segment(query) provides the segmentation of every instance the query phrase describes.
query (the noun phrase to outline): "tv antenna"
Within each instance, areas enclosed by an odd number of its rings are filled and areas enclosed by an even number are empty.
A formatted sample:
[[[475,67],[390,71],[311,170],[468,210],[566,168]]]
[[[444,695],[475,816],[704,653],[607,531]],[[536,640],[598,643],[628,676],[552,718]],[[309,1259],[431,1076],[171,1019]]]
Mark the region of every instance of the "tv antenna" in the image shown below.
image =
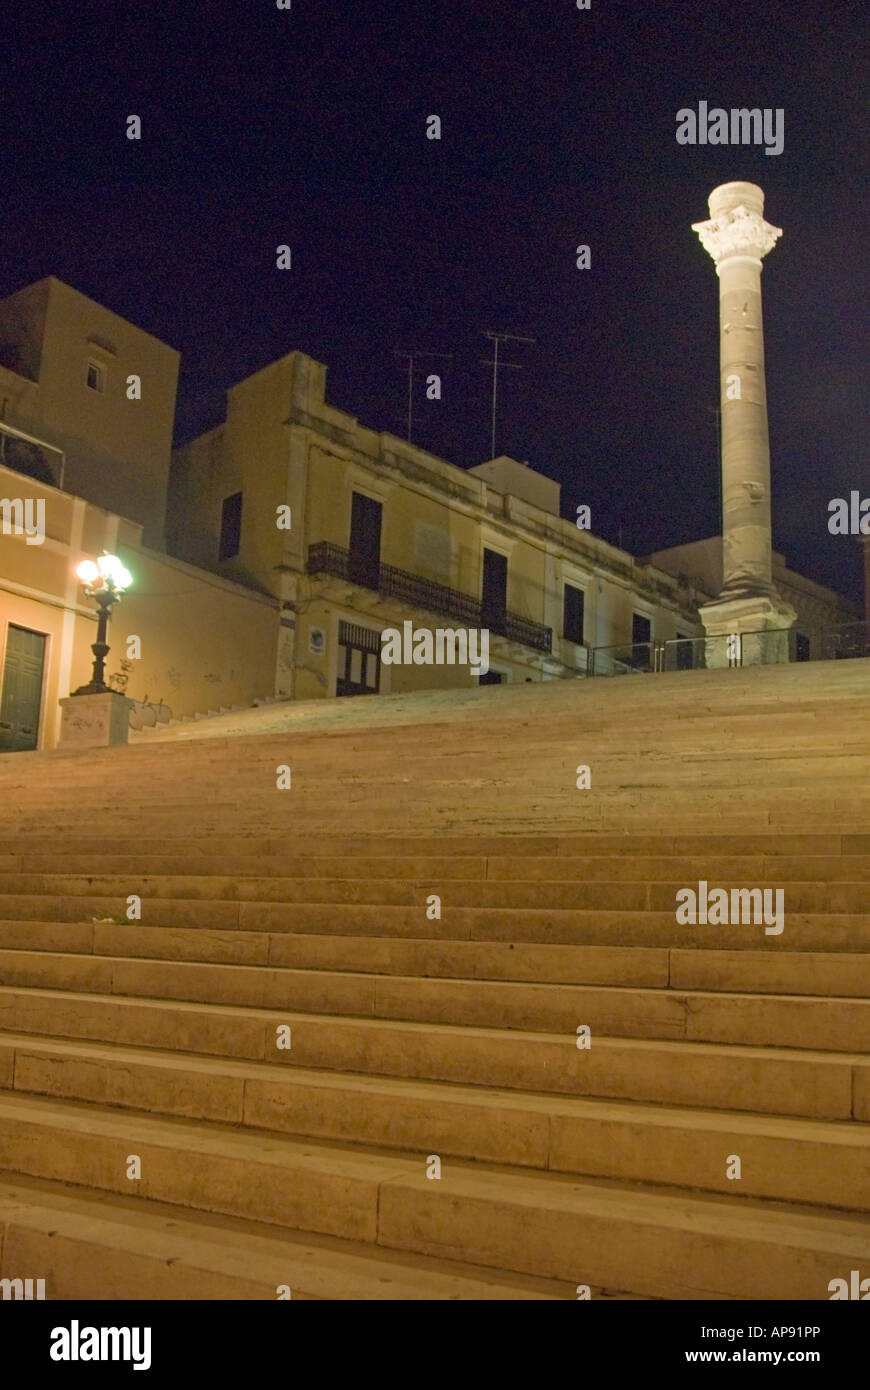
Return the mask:
[[[410,352],[395,350],[393,354],[398,357],[407,359],[408,396],[407,435],[409,444],[411,442],[413,418],[413,387],[414,363],[417,358],[424,357],[435,357],[450,360],[452,355],[437,352],[417,350]]]
[[[512,334],[491,332],[487,331],[484,335],[494,342],[494,358],[490,361],[483,359],[478,359],[485,365],[491,365],[493,369],[492,404],[491,445],[491,458],[495,458],[496,432],[496,415],[498,380],[499,368],[522,369],[520,364],[511,363],[499,360],[499,346],[500,342],[514,341],[528,343],[535,343],[535,339]]]

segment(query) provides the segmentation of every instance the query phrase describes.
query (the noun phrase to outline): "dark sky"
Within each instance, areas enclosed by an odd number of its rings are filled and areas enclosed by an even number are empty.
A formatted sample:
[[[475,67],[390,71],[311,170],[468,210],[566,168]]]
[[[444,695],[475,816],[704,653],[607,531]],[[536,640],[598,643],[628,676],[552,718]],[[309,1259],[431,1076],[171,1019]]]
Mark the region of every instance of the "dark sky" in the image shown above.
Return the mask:
[[[827,532],[827,502],[856,488],[869,495],[867,365],[870,10],[864,0],[731,0],[594,0],[588,12],[565,0],[295,0],[287,13],[270,0],[88,1],[22,6],[5,13],[0,146],[4,247],[0,295],[51,272],[182,351],[178,441],[218,421],[226,387],[296,347],[329,364],[328,399],[374,428],[404,434],[406,388],[393,350],[407,347],[451,353],[440,404],[417,392],[415,442],[464,467],[489,457],[489,328],[529,336],[536,345],[508,345],[523,370],[504,373],[497,445],[563,484],[563,515],[590,502],[595,532],[638,553],[718,532],[718,471],[713,411],[718,402],[717,285],[714,268],[689,225],[705,218],[712,187],[736,177],[761,184],[767,219],[785,230],[762,272],[773,475],[774,543],[795,567],[860,601],[860,541]],[[768,157],[761,146],[687,147],[675,143],[676,111],[703,99],[711,105],[784,108],[785,151]],[[275,247],[292,246],[293,270],[275,269]],[[126,140],[126,116],[142,117],[143,141]],[[576,270],[574,247],[592,247],[592,269]],[[443,119],[441,142],[424,138],[429,114]]]

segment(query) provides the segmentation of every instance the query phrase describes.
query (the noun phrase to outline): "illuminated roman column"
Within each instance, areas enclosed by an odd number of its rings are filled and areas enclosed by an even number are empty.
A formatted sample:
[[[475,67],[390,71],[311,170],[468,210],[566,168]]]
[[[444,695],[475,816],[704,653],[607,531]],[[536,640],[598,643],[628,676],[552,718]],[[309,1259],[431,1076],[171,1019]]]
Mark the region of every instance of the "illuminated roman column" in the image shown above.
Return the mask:
[[[720,294],[721,454],[723,558],[723,585],[718,597],[699,611],[708,636],[717,638],[760,631],[782,631],[782,638],[744,643],[744,662],[787,660],[787,630],[797,618],[794,609],[781,599],[772,581],[770,467],[761,298],[761,262],[782,233],[763,219],[764,194],[761,188],[748,182],[731,182],[715,188],[708,201],[710,220],[692,225],[716,265]]]

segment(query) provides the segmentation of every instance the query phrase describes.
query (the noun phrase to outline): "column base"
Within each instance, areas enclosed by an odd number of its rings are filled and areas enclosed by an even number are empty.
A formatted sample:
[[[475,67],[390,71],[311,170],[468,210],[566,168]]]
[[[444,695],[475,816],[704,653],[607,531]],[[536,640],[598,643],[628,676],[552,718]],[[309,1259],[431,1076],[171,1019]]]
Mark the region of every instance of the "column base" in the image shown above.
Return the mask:
[[[720,598],[700,608],[699,614],[705,630],[705,664],[708,669],[737,666],[786,663],[790,660],[788,631],[796,620],[796,610],[777,596],[749,595],[744,597]]]
[[[117,692],[109,690],[101,693],[75,694],[59,700],[62,710],[61,731],[57,747],[64,748],[110,747],[127,743],[129,731],[129,712],[135,702]]]

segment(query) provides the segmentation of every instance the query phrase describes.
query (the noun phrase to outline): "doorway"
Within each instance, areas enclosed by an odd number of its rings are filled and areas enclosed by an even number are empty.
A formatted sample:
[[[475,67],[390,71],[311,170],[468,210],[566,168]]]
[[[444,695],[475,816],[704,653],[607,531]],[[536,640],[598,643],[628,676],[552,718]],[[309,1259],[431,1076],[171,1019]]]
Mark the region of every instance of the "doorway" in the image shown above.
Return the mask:
[[[0,752],[36,750],[38,744],[45,660],[46,634],[8,624],[0,706]]]
[[[336,696],[370,695],[379,693],[380,684],[381,632],[340,620],[338,638],[338,659],[336,689]]]

